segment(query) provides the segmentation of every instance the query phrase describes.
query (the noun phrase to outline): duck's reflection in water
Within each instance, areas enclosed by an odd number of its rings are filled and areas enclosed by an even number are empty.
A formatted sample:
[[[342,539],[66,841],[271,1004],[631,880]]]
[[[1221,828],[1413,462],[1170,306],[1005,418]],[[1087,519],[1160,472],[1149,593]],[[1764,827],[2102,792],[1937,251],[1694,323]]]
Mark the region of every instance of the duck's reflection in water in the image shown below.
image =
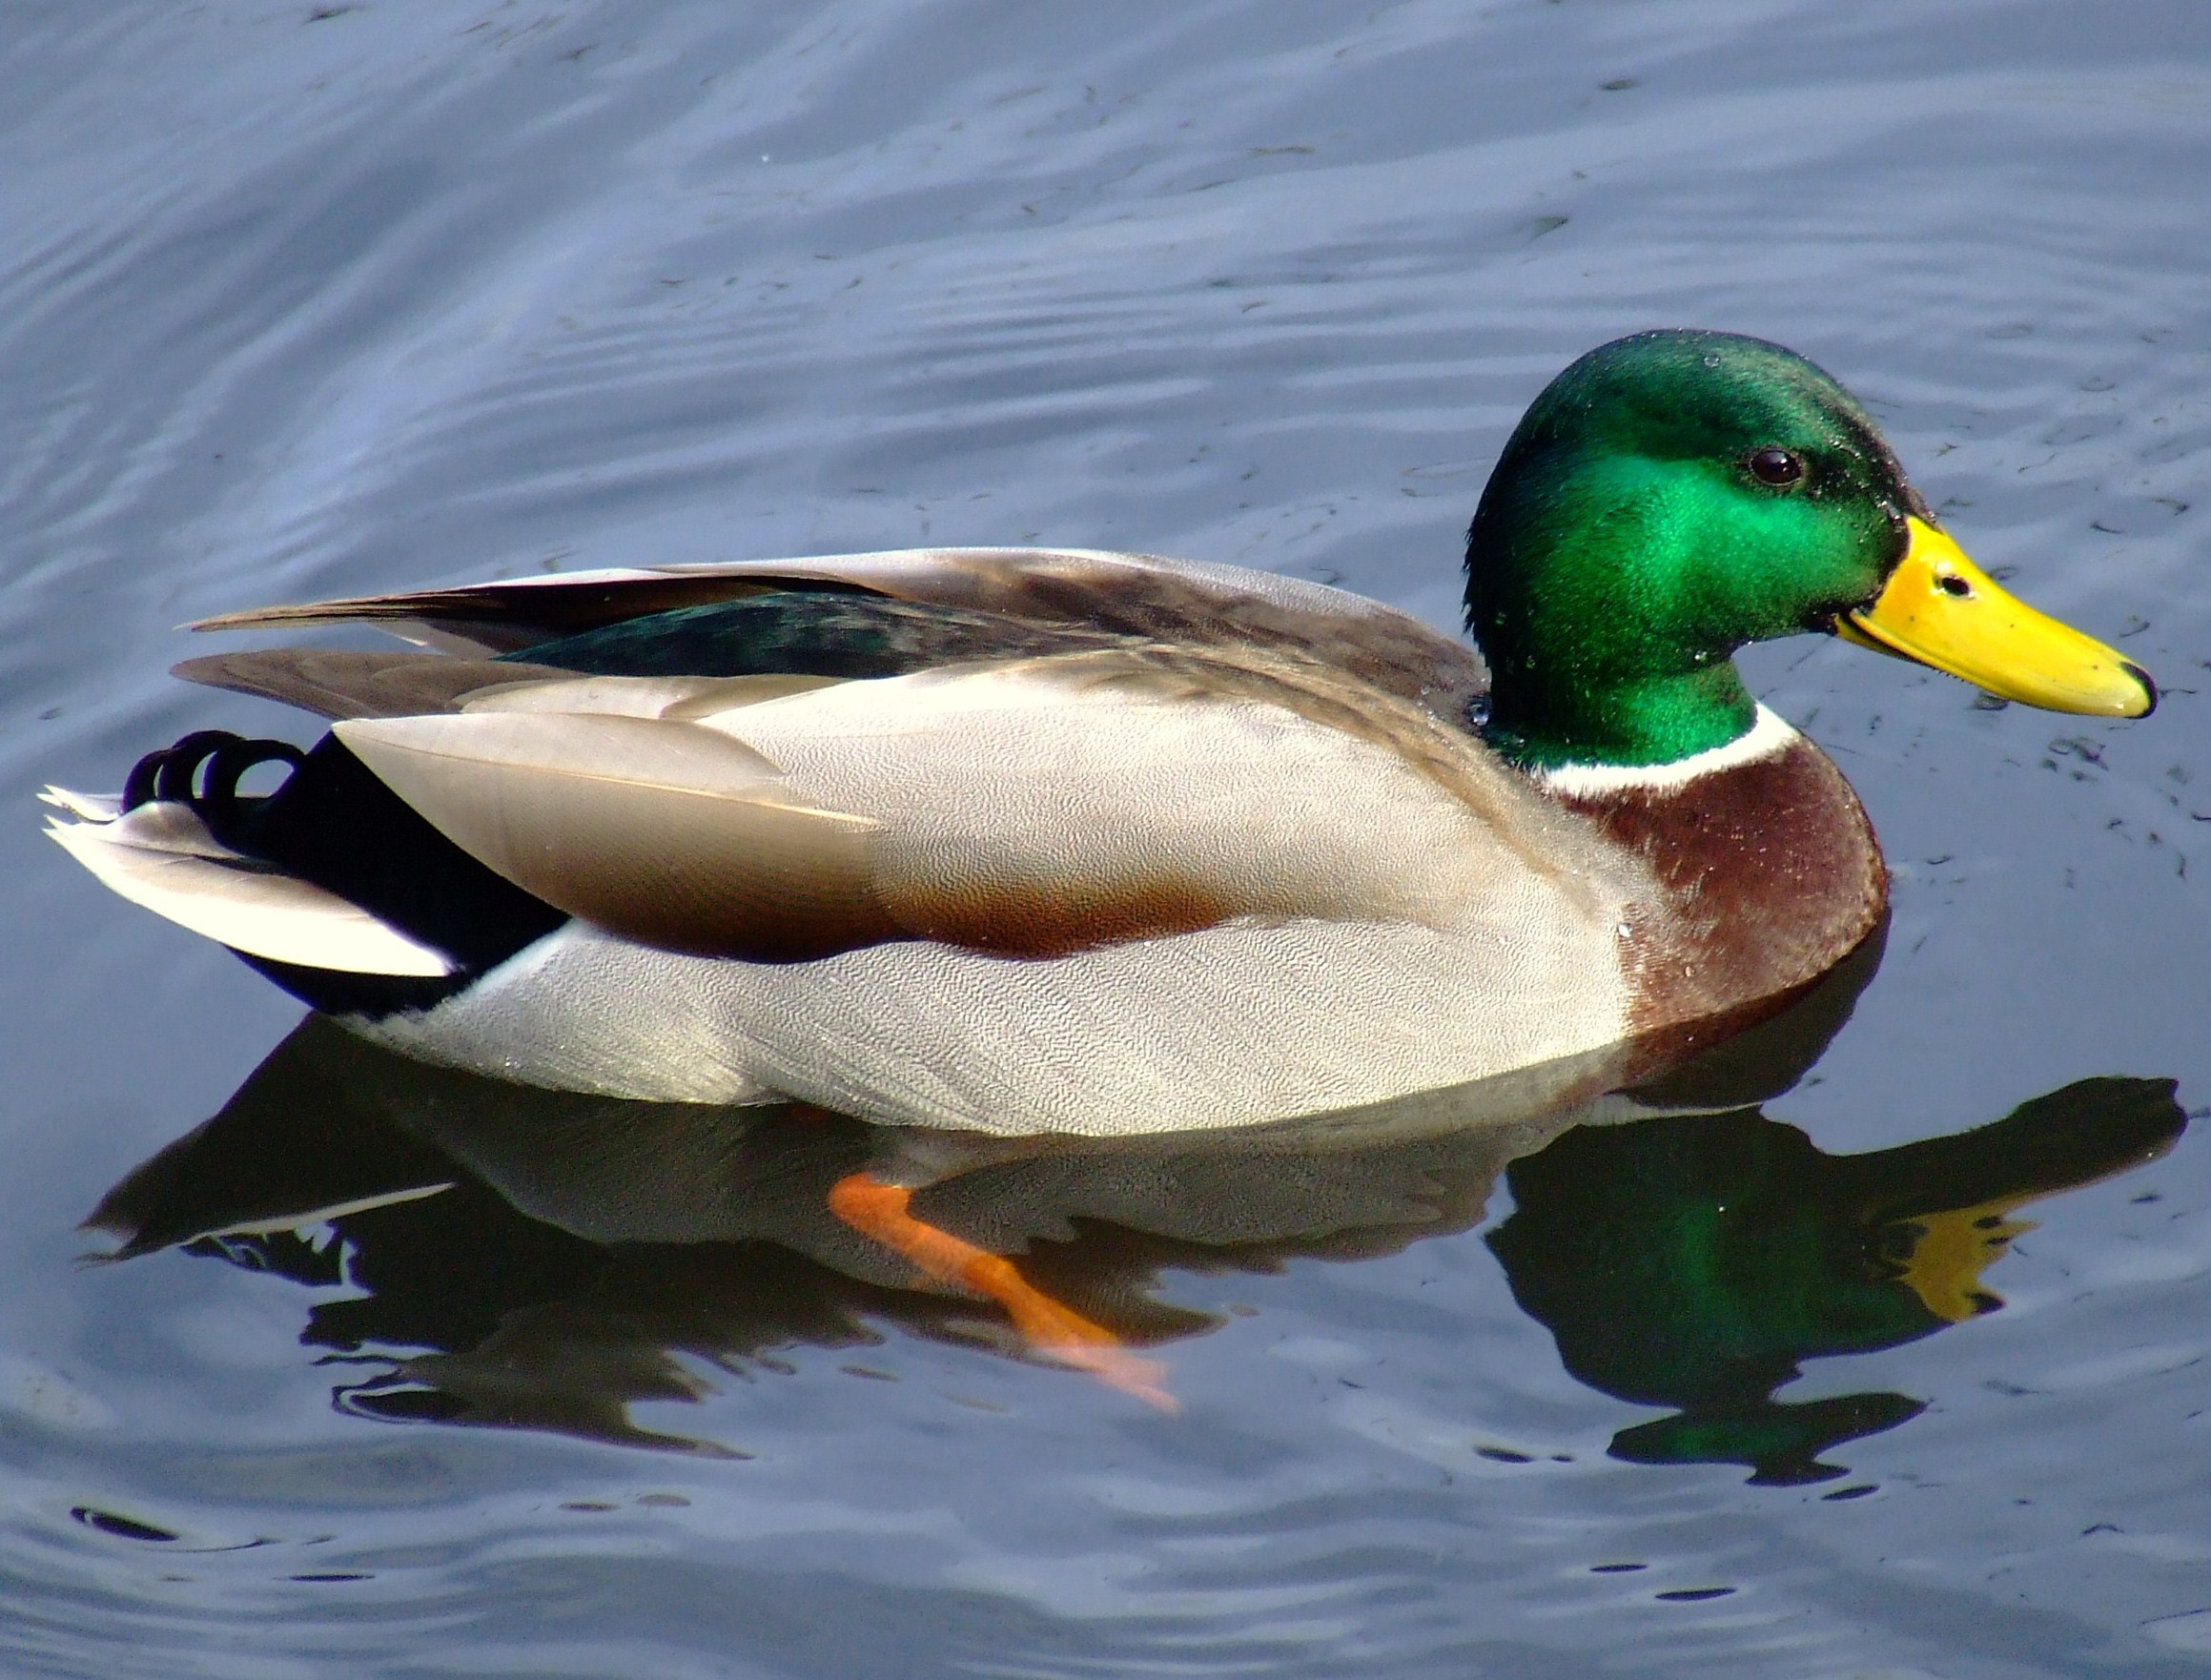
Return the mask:
[[[2134,1166],[2163,1152],[2184,1125],[2170,1081],[2098,1077],[2065,1086],[1977,1129],[1862,1156],[1826,1156],[1800,1131],[1750,1109],[1573,1131],[1507,1170],[1516,1208],[1488,1237],[1520,1304],[1551,1330],[1569,1372],[1624,1401],[1678,1408],[1675,1415],[1621,1430],[1612,1454],[1639,1463],[1742,1463],[1766,1484],[1807,1484],[1846,1473],[1818,1458],[1829,1447],[1902,1424],[1926,1403],[1881,1391],[1791,1403],[1771,1398],[1812,1358],[1868,1352],[1913,1341],[2001,1305],[1982,1273],[2028,1225],[2012,1217],[2027,1202]]]
[[[1132,1350],[1203,1332],[1217,1321],[1151,1294],[1162,1268],[1264,1271],[1299,1256],[1354,1260],[1473,1226],[1504,1174],[1515,1208],[1487,1237],[1521,1305],[1551,1330],[1569,1371],[1603,1392],[1675,1414],[1622,1430],[1614,1455],[1647,1463],[1740,1463],[1770,1483],[1840,1475],[1822,1451],[1910,1418],[1924,1403],[1887,1392],[1791,1403],[1771,1398],[1807,1359],[1890,1347],[1997,1306],[1981,1275],[2016,1232],[2022,1204],[2154,1158],[2184,1126],[2168,1081],[2104,1077],[2065,1087],[1988,1126],[1873,1154],[1832,1158],[1758,1108],[1798,1079],[1839,1026],[1878,957],[1868,950],[1788,1013],[1633,1093],[1576,1097],[1577,1069],[1511,1087],[1441,1094],[1340,1125],[1075,1146],[887,1132],[816,1111],[642,1104],[505,1085],[398,1058],[312,1017],[276,1049],[217,1117],[140,1166],[106,1196],[87,1223],[120,1240],[119,1259],[172,1246],[353,1295],[314,1303],[302,1338],[347,1366],[338,1405],[373,1417],[550,1429],[609,1441],[716,1453],[726,1448],[637,1427],[627,1407],[702,1392],[679,1354],[730,1370],[778,1369],[784,1350],[870,1343],[880,1322],[1029,1358],[1040,1350],[1162,1403],[1163,1366]],[[955,1257],[885,1244],[881,1224],[831,1206],[859,1176],[919,1187],[899,1216]],[[1040,1313],[1080,1327],[1089,1346],[1038,1328]]]

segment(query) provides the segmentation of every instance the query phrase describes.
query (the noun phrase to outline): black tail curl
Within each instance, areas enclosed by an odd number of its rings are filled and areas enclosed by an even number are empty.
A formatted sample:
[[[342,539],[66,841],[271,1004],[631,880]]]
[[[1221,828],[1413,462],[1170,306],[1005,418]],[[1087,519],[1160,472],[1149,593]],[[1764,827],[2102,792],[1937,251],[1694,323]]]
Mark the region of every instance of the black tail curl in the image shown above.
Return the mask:
[[[309,752],[284,742],[201,729],[140,759],[127,777],[122,802],[126,811],[154,801],[172,801],[193,809],[219,843],[259,863],[321,887],[453,958],[458,970],[444,978],[376,975],[304,967],[241,953],[243,960],[313,1007],[332,1013],[374,1016],[430,1007],[565,921],[567,916],[502,879],[448,840],[380,782],[335,736],[327,735]],[[268,795],[241,795],[238,784],[253,768],[280,762],[290,772]]]
[[[278,762],[297,772],[307,755],[293,744],[271,739],[251,739],[224,730],[201,730],[189,733],[168,748],[150,752],[136,762],[126,779],[121,803],[125,812],[154,801],[175,802],[192,809],[219,842],[235,846],[247,818],[266,803],[266,796],[240,796],[237,785],[249,771],[264,764]]]

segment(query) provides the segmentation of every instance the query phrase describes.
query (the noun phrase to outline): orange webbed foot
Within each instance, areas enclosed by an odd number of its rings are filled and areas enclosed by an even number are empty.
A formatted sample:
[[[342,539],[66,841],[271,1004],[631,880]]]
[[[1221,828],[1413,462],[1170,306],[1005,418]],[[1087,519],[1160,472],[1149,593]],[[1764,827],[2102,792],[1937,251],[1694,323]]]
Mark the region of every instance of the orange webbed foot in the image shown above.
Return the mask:
[[[911,1215],[911,1188],[886,1183],[865,1171],[848,1175],[831,1186],[827,1199],[830,1210],[841,1221],[911,1260],[921,1272],[937,1281],[972,1290],[1003,1306],[1023,1337],[1037,1350],[1062,1363],[1090,1372],[1108,1384],[1168,1412],[1178,1410],[1177,1402],[1162,1386],[1164,1365],[1128,1351],[1116,1335],[1032,1285],[1009,1260],[982,1249]]]

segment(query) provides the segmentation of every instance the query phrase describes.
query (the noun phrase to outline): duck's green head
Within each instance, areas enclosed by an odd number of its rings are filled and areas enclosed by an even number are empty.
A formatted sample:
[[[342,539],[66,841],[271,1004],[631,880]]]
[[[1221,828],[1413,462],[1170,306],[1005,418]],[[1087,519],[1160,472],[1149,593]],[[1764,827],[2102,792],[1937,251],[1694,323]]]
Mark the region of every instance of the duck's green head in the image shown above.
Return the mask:
[[[1997,694],[2059,710],[2143,716],[2157,697],[2147,674],[2100,645],[2022,605],[1982,574],[1940,530],[1864,410],[1833,379],[1793,352],[1755,338],[1709,332],[1659,331],[1625,338],[1591,351],[1558,376],[1524,417],[1498,462],[1468,534],[1467,621],[1493,671],[1488,731],[1499,748],[1525,766],[1666,764],[1733,740],[1752,727],[1755,709],[1730,659],[1746,643],[1819,629],[1946,669]]]

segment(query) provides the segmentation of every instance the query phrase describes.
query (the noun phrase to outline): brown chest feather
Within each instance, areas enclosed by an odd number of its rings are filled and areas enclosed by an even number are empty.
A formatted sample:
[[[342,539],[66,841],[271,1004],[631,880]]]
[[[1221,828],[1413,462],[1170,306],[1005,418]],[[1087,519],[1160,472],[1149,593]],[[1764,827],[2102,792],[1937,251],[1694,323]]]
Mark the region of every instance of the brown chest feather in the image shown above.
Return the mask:
[[[1566,802],[1649,862],[1667,898],[1663,912],[1629,925],[1630,1025],[1639,1033],[1709,1041],[1771,1011],[1835,964],[1872,932],[1887,907],[1887,872],[1865,811],[1837,768],[1810,742],[1797,740],[1771,757],[1709,773],[1675,789],[1617,791]]]

